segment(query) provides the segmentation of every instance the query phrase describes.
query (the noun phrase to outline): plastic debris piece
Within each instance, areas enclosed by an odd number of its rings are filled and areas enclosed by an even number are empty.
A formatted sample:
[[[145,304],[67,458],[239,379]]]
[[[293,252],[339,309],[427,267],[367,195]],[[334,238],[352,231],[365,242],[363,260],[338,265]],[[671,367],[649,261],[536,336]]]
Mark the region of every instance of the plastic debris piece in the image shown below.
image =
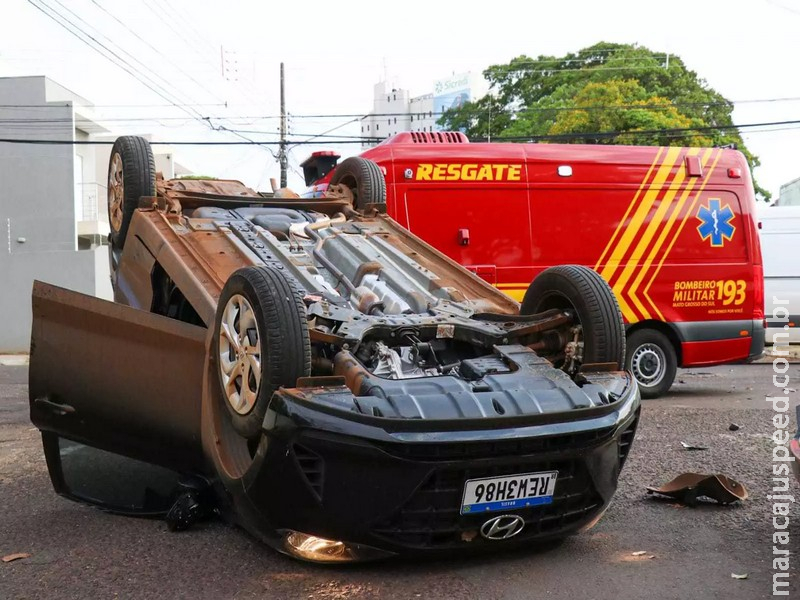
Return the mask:
[[[729,431],[737,431],[741,428],[740,427],[738,424],[732,423],[729,426]]]
[[[646,554],[646,551],[635,551],[637,552],[632,552],[632,556],[641,556]]]
[[[681,444],[685,450],[692,451],[697,451],[708,450],[708,447],[691,444],[682,441]]]
[[[689,506],[695,506],[699,497],[707,497],[716,501],[721,504],[728,504],[738,501],[745,501],[748,497],[748,493],[744,485],[723,474],[704,474],[688,472],[680,475],[660,487],[646,487],[649,494],[656,493],[673,498]]]
[[[741,580],[748,579],[748,575],[747,573],[741,574],[731,573],[732,578]]]
[[[2,557],[2,562],[6,563],[11,562],[22,559],[28,558],[32,555],[29,553],[13,553],[15,554],[10,554]]]

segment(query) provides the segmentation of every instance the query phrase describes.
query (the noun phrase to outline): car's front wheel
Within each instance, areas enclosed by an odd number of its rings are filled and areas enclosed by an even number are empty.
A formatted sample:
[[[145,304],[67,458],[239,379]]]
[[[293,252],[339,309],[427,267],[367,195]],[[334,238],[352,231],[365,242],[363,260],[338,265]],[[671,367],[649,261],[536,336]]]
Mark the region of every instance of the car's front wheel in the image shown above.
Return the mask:
[[[214,339],[218,378],[222,396],[233,426],[237,433],[248,439],[256,438],[260,434],[265,414],[272,395],[280,387],[294,387],[299,377],[308,376],[311,370],[310,343],[305,309],[301,295],[293,281],[284,271],[270,267],[243,267],[232,274],[223,288],[218,304]]]

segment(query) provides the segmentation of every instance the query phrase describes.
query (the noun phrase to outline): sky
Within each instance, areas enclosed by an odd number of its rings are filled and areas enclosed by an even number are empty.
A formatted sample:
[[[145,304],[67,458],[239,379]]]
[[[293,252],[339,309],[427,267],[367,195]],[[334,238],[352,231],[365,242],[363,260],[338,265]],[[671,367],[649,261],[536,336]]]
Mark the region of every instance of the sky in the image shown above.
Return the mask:
[[[116,134],[152,133],[159,140],[278,140],[279,64],[285,63],[286,101],[292,140],[306,140],[316,134],[358,137],[361,126],[353,116],[371,111],[374,84],[384,79],[416,96],[432,92],[433,82],[458,72],[480,72],[490,65],[507,63],[515,56],[561,55],[601,42],[633,43],[678,56],[716,91],[736,103],[733,115],[736,124],[800,121],[800,3],[795,0],[676,0],[658,3],[628,0],[539,2],[435,3],[410,0],[400,3],[354,2],[284,2],[177,0],[0,0],[0,76],[45,75],[92,102],[102,123]],[[253,146],[214,147],[175,147],[175,159],[200,174],[236,179],[262,190],[269,190],[269,179],[280,175],[273,147]],[[800,128],[796,125],[743,129],[745,145],[762,160],[754,175],[761,185],[777,197],[780,185],[800,177]],[[334,149],[346,157],[360,152],[360,144],[335,145],[320,136],[290,150],[289,187],[303,189],[299,165],[312,151]],[[117,55],[110,61],[41,11],[66,19]]]

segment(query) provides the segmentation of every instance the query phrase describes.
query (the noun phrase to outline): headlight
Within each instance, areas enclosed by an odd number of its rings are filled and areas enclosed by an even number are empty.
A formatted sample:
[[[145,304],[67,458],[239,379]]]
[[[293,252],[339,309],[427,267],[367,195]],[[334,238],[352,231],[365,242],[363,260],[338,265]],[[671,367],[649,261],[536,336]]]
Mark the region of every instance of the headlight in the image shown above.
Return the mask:
[[[314,562],[325,563],[351,562],[373,560],[390,556],[392,553],[368,546],[336,540],[332,540],[300,532],[289,530],[285,530],[281,532],[283,536],[283,549],[294,557]]]

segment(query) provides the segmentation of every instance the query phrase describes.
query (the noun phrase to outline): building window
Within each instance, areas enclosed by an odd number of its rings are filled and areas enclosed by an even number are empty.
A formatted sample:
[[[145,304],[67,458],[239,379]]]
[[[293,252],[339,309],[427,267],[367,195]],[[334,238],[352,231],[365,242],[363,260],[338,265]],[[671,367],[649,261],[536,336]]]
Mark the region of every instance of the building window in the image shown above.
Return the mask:
[[[376,131],[380,130],[379,129],[379,124],[376,124]]]
[[[364,128],[362,124],[361,129],[361,133],[365,132],[364,131]]]
[[[387,102],[388,104],[391,100],[390,96],[387,95]]]
[[[367,126],[367,131],[371,130],[370,129],[370,127],[368,124]]]
[[[394,122],[396,125],[397,121],[397,117],[394,117]]]
[[[396,102],[396,94],[393,94],[393,98]]]
[[[414,116],[412,113],[411,116],[410,120],[413,124],[414,120]]]

